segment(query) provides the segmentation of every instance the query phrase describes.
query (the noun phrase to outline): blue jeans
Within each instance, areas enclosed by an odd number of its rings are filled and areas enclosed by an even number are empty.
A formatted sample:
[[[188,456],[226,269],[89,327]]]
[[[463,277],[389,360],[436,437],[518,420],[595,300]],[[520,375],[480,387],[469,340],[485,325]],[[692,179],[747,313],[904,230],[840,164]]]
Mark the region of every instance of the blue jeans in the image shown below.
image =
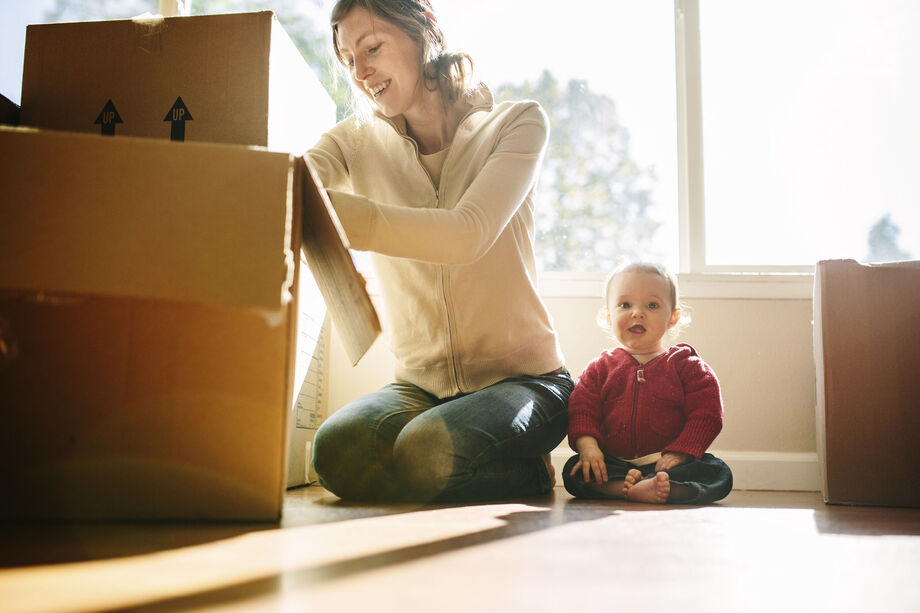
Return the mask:
[[[409,383],[394,383],[350,403],[332,414],[317,431],[313,445],[313,465],[322,486],[343,499],[368,501],[467,502],[538,495],[551,491],[552,480],[541,457],[557,446],[567,433],[567,402],[574,385],[570,375],[564,371],[538,376],[522,376],[506,379],[476,392],[440,399]]]
[[[671,503],[701,505],[709,504],[722,499],[730,493],[733,483],[732,471],[722,460],[706,452],[700,459],[692,459],[665,471],[670,476],[671,492],[667,502]],[[576,497],[601,499],[612,498],[587,486],[580,469],[575,475],[569,475],[578,460],[580,455],[574,455],[567,461],[563,470],[563,479],[566,490]],[[630,469],[637,468],[642,474],[643,479],[650,477],[656,473],[654,463],[637,467],[618,458],[605,455],[605,463],[609,482],[622,481]]]

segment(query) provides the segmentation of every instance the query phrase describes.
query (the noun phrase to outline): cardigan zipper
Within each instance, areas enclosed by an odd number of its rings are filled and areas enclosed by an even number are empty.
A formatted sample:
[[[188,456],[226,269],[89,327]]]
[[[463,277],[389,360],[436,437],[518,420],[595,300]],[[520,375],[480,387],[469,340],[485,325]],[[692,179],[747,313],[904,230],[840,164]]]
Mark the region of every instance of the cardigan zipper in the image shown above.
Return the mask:
[[[447,322],[449,361],[450,366],[449,371],[453,386],[460,392],[464,392],[461,385],[459,370],[457,364],[454,346],[454,330],[451,303],[449,299],[449,284],[447,278],[446,266],[439,264],[439,271],[441,282],[441,288]],[[396,131],[406,140],[411,143],[419,165],[428,177],[434,191],[435,199],[435,208],[440,208],[440,182],[436,185],[431,174],[421,161],[418,143],[406,134],[401,134],[398,129]],[[458,124],[457,131],[475,111],[490,108],[490,105],[474,105],[464,116]],[[441,173],[441,180],[444,176],[444,170],[448,167],[449,157],[453,148],[453,144],[456,139],[456,135],[448,146],[448,150],[443,161]],[[388,122],[396,129],[395,124],[387,117]]]
[[[454,344],[453,318],[451,314],[451,302],[448,295],[448,284],[445,265],[439,265],[441,288],[447,321],[449,364],[449,375],[452,380],[453,387],[462,392],[459,370],[457,365]],[[429,171],[420,160],[420,153],[417,142],[406,134],[402,133],[392,119],[379,114],[377,115],[388,123],[403,138],[411,143],[416,156],[416,160],[428,177],[434,191],[435,199],[435,208],[440,208],[440,182],[436,185]],[[457,132],[475,111],[491,109],[494,105],[490,102],[489,104],[477,104],[472,106],[458,123]],[[448,166],[449,158],[456,135],[449,146],[442,167],[441,180],[444,176],[444,171]]]
[[[632,416],[632,425],[633,429],[632,434],[632,457],[634,458],[638,457],[638,419],[639,397],[640,387],[646,380],[644,373],[645,365],[640,365],[636,372],[636,378],[637,380],[635,388]]]

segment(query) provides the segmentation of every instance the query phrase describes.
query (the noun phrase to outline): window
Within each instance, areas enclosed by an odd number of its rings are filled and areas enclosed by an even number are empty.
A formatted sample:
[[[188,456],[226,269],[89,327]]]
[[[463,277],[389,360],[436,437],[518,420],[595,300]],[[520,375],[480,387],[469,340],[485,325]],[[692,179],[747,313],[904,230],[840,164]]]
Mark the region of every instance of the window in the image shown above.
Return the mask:
[[[582,0],[567,4],[552,0],[531,0],[527,3],[487,0],[441,1],[437,6],[448,45],[467,51],[475,60],[477,73],[499,99],[536,99],[543,105],[551,120],[551,138],[540,181],[536,212],[537,255],[545,272],[605,273],[626,259],[654,259],[678,269],[677,146],[674,35],[674,8],[672,2],[625,0]]]
[[[920,182],[916,170],[920,165],[920,41],[914,32],[920,20],[920,6],[913,0],[775,0],[767,4],[753,0],[707,0],[699,3],[705,220],[705,259],[700,270],[762,270],[771,267],[811,266],[819,259],[844,257],[872,261],[920,258]]]

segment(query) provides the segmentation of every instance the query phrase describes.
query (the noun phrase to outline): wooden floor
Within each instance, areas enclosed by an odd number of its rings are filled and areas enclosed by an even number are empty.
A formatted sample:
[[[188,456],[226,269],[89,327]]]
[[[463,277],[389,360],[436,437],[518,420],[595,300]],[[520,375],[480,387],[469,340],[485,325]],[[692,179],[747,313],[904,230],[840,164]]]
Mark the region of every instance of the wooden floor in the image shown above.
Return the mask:
[[[319,487],[289,490],[281,524],[220,525],[132,524],[0,524],[0,611],[7,613],[57,611],[306,611],[315,612],[568,611],[669,611],[692,612],[823,611],[920,612],[920,509],[825,506],[818,493],[733,492],[723,503],[709,507],[661,507],[574,500],[560,487],[549,497],[504,503],[450,507],[370,506],[345,504]]]

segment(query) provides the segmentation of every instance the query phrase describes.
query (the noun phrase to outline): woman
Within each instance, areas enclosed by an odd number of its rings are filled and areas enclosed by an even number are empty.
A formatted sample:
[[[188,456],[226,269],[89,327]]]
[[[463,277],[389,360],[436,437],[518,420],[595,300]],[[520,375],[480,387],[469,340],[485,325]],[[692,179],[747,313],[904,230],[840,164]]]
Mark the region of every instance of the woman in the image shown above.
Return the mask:
[[[324,487],[346,499],[457,502],[534,495],[550,491],[555,478],[547,456],[567,431],[566,403],[572,387],[548,312],[536,292],[533,247],[533,192],[548,134],[547,117],[535,102],[494,104],[486,87],[471,84],[472,61],[464,54],[446,54],[442,35],[428,0],[338,0],[331,17],[335,55],[349,71],[354,86],[372,106],[373,114],[348,118],[323,136],[308,156],[330,196],[352,248],[369,251],[382,289],[384,329],[397,360],[396,382],[340,408],[318,429],[313,446],[313,465]]]

